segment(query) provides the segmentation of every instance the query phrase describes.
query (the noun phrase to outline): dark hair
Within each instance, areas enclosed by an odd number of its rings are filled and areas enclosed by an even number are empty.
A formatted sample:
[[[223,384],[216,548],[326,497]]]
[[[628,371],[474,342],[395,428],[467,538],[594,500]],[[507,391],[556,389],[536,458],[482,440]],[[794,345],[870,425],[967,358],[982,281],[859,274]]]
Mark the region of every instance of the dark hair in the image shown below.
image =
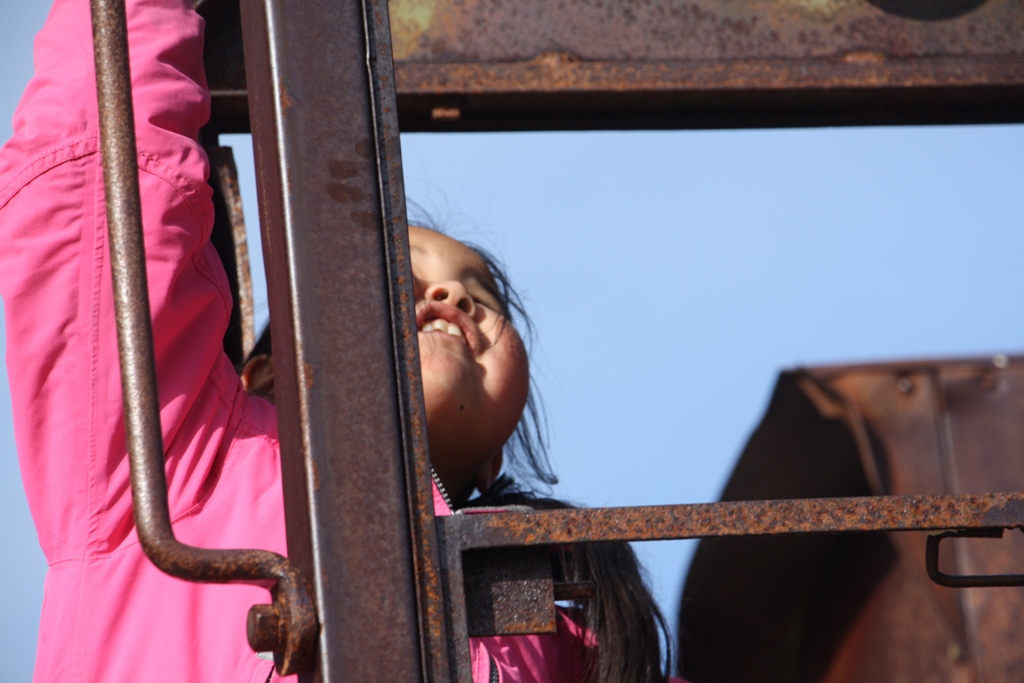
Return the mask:
[[[598,647],[585,649],[582,653],[588,673],[587,679],[596,683],[663,683],[669,675],[671,656],[671,641],[666,621],[649,590],[642,568],[631,546],[624,542],[565,545],[551,553],[554,581],[577,582],[591,581],[595,584],[595,598],[574,603],[569,612],[578,624],[596,637]],[[483,494],[465,503],[463,507],[487,507],[524,506],[536,509],[562,509],[574,507],[562,501],[543,497],[520,488],[510,477],[503,475]],[[666,644],[663,656],[661,645],[662,641]]]

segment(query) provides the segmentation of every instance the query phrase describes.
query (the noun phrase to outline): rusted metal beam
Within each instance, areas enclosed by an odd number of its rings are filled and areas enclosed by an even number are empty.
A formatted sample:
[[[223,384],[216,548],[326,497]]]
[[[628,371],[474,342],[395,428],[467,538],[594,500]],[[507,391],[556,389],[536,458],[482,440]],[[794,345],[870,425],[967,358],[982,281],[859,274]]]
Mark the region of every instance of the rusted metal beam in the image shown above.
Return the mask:
[[[474,0],[458,3],[391,0],[402,130],[512,130],[558,128],[714,128],[823,125],[1020,121],[1024,115],[1024,8],[1011,0],[886,0],[849,2],[681,0],[609,3],[598,0],[573,2]]]
[[[456,543],[463,549],[517,546],[555,545],[576,542],[583,539],[589,542],[669,540],[710,537],[893,531],[936,531],[993,528],[1024,528],[1024,493],[976,494],[810,499],[582,509],[543,510],[492,515],[463,515],[444,519],[446,543]]]
[[[314,578],[321,627],[318,681],[445,680],[449,675],[418,361],[413,297],[386,4],[373,0],[244,0],[241,8],[272,330],[289,556]]]
[[[210,162],[211,169],[210,182],[213,188],[214,220],[211,241],[224,265],[232,295],[233,306],[224,340],[225,351],[236,366],[243,362],[252,350],[256,341],[254,302],[245,223],[237,172],[231,148],[214,145],[205,146]]]
[[[573,2],[477,0],[455,3],[391,0],[391,6],[400,123],[403,131],[776,127],[827,125],[990,123],[1024,121],[1024,7],[1012,0],[858,0],[852,2],[681,0],[609,3],[596,0]],[[227,128],[244,130],[246,89],[229,17],[233,0],[211,4],[208,66],[215,118]]]
[[[491,515],[462,515],[440,518],[445,559],[445,576],[452,615],[451,636],[459,683],[470,683],[468,639],[469,635],[550,632],[554,627],[553,600],[550,576],[540,573],[536,549],[581,542],[647,541],[697,538],[855,533],[886,531],[924,531],[1024,529],[1024,493],[1004,494],[905,496],[809,499],[613,508],[542,510]],[[589,592],[586,585],[563,591],[559,599],[586,599]],[[1000,585],[1007,577],[971,577],[968,585]],[[506,564],[526,564],[511,573]]]

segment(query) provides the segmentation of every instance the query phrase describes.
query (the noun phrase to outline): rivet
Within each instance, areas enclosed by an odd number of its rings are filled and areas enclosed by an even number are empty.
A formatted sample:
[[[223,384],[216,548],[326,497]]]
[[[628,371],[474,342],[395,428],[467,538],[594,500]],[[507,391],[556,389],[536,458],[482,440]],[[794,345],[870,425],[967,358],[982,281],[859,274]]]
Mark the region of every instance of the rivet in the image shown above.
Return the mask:
[[[249,644],[255,652],[273,651],[279,650],[281,643],[281,612],[276,604],[258,604],[252,606],[248,614],[247,623],[247,633]]]

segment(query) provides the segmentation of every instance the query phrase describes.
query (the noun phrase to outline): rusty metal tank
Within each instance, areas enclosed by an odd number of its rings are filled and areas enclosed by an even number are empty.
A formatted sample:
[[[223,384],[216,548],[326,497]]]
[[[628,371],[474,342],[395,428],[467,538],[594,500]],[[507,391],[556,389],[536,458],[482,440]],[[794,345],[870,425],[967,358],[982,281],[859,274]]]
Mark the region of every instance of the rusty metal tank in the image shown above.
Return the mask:
[[[946,588],[930,582],[925,570],[925,533],[708,539],[700,543],[687,577],[680,610],[680,664],[683,675],[695,683],[968,683],[1010,683],[1024,680],[1024,588]],[[998,356],[978,359],[905,362],[798,369],[781,373],[763,420],[751,436],[722,495],[723,501],[870,495],[1024,491],[1024,357]],[[1004,574],[1024,571],[1024,535],[1014,532],[999,540],[957,539],[943,547],[939,568],[950,574]]]

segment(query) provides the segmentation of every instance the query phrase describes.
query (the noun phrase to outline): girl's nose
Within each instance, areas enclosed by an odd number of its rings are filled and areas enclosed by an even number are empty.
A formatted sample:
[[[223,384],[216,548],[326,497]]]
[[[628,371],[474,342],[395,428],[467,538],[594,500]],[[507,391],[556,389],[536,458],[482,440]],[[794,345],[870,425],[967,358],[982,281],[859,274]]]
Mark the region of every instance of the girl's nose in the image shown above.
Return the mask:
[[[475,311],[475,303],[461,282],[454,280],[430,285],[425,292],[425,300],[443,302],[457,307],[472,317]]]

